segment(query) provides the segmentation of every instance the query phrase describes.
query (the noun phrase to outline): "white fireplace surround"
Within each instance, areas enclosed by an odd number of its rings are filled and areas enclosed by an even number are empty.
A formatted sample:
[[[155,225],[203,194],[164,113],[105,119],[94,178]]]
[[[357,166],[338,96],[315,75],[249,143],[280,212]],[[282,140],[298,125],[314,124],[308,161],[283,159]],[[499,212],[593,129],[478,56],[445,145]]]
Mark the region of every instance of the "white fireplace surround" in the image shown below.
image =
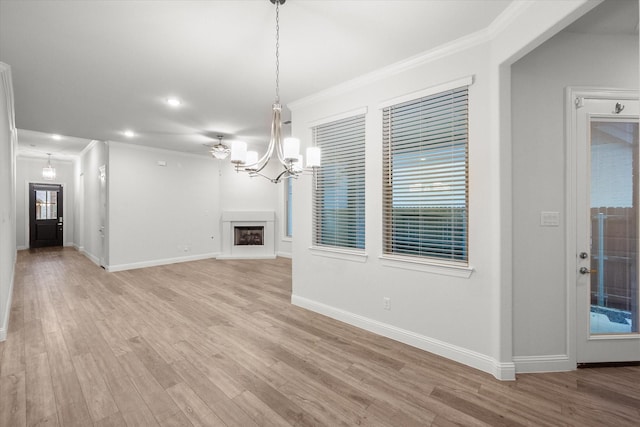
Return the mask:
[[[222,252],[218,259],[272,259],[276,258],[275,247],[275,211],[226,211],[222,213]],[[263,245],[234,245],[234,228],[237,226],[243,227],[250,226],[264,226]]]

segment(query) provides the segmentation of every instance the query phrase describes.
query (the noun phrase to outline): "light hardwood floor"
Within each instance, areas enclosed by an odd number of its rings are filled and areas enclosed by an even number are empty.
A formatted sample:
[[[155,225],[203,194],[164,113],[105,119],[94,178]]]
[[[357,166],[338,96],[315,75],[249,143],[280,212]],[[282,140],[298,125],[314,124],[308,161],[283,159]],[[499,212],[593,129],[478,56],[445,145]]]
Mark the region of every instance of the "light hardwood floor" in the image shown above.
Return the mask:
[[[640,426],[640,367],[586,369],[567,373],[519,375],[516,382],[501,382],[484,373],[290,305],[291,263],[286,258],[272,261],[201,261],[107,274],[73,249],[57,249],[19,252],[8,338],[0,346],[0,427],[47,425],[76,426],[144,426],[148,425],[263,426],[361,425],[366,426],[517,426],[523,425]]]

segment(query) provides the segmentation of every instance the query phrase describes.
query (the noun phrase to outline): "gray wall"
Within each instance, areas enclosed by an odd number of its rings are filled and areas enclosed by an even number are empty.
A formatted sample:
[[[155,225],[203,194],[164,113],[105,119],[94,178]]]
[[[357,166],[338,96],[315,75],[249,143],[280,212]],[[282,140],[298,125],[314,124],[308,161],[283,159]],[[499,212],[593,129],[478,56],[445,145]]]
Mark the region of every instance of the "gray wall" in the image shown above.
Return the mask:
[[[563,32],[557,35],[515,63],[512,68],[513,166],[513,275],[514,357],[542,361],[546,358],[562,357],[567,354],[567,341],[575,338],[569,335],[565,271],[566,226],[574,226],[565,215],[565,112],[564,93],[566,86],[587,86],[638,89],[638,36],[580,34]],[[540,227],[540,211],[560,211],[561,223],[559,227]]]

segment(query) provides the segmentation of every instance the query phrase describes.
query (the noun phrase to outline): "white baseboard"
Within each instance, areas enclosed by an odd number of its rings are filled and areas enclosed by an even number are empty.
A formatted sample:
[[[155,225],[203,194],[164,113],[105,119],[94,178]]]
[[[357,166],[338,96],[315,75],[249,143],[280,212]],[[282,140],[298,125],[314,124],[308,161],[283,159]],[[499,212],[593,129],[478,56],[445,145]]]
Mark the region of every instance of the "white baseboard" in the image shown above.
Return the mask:
[[[576,370],[576,364],[565,354],[560,355],[525,356],[514,356],[513,359],[516,369],[516,373],[531,373],[554,372],[562,372]]]
[[[8,291],[6,304],[4,308],[4,316],[1,320],[0,327],[0,342],[5,341],[7,337],[8,330],[9,324],[10,313],[12,302],[13,293],[15,277],[15,270],[16,258],[14,254],[14,259],[12,264],[10,277],[9,282],[9,291]]]
[[[105,269],[110,272],[114,272],[134,269],[165,265],[184,262],[201,260],[215,258],[219,258],[219,253],[209,253],[207,254],[203,254],[172,258],[160,259],[127,264],[122,264],[105,266]]]
[[[95,264],[101,268],[100,259],[94,255],[90,253],[85,251],[83,247],[79,247],[82,249],[78,249],[81,254],[82,254],[90,260]]]
[[[292,295],[292,304],[327,316],[377,334],[447,358],[493,375],[499,380],[515,380],[515,367],[513,363],[501,363],[486,355],[425,336],[343,310],[299,296]]]
[[[30,248],[27,246],[18,246],[17,245],[16,250],[25,250]]]
[[[277,256],[291,259],[292,258],[292,254],[288,252],[277,252]]]
[[[248,260],[253,259],[251,260],[272,259],[276,259],[276,255],[266,255],[262,256],[258,255],[259,256],[253,255],[246,255],[242,256],[238,255],[220,255],[220,254],[215,257],[220,260],[237,260],[244,259]]]

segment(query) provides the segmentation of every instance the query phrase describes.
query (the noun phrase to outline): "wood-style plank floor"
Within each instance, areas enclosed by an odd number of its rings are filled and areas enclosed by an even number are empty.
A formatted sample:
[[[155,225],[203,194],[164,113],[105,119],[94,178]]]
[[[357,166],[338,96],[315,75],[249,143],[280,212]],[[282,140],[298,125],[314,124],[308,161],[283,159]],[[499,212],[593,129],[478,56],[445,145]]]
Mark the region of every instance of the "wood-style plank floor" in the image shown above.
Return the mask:
[[[489,426],[625,426],[640,425],[640,367],[586,369],[567,373],[519,375],[516,382],[499,382],[489,375],[399,343],[366,332],[290,305],[291,265],[287,258],[270,261],[201,261],[108,274],[71,248],[19,252],[8,338],[0,346],[0,427],[47,425],[72,426],[321,426]]]

